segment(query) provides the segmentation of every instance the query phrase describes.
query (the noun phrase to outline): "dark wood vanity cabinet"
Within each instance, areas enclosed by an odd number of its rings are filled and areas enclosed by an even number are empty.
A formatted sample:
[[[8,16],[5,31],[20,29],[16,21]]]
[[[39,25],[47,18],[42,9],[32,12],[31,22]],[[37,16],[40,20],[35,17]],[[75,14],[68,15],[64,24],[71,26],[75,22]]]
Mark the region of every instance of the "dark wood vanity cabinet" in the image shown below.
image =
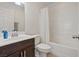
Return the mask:
[[[35,55],[35,49],[34,38],[30,39],[18,42],[4,46],[0,47],[0,57],[34,57]]]

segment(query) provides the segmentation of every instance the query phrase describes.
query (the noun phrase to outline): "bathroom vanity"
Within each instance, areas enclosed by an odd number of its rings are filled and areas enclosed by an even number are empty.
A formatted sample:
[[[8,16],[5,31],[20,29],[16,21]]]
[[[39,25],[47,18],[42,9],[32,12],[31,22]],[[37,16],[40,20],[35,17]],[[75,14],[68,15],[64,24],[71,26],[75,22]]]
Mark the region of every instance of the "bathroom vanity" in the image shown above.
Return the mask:
[[[4,45],[3,43],[0,43],[0,57],[34,57],[35,55],[35,42],[34,37],[30,37],[26,38],[27,37],[23,38],[21,36],[20,40],[19,37],[17,40],[17,38],[10,40],[4,41]],[[15,41],[15,39],[16,39],[16,40]]]

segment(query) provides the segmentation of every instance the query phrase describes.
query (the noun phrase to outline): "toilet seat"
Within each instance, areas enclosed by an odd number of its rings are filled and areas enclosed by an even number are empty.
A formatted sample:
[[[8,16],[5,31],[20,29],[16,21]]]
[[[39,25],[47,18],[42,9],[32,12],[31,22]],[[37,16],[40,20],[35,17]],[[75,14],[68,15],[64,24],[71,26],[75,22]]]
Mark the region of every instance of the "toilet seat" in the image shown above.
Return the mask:
[[[50,45],[43,43],[39,44],[35,47],[41,52],[45,52],[46,53],[50,52],[50,48],[51,49]]]
[[[40,48],[43,49],[50,49],[51,47],[47,44],[42,43],[36,46]]]

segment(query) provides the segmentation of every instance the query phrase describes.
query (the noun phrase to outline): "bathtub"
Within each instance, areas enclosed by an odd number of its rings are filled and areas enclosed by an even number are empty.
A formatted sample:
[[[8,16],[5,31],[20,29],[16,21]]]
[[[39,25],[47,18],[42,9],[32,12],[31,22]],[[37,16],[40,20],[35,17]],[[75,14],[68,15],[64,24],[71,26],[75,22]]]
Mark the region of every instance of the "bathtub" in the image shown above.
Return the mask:
[[[48,43],[52,48],[51,47],[51,52],[50,53],[51,57],[78,57],[78,53],[79,55],[78,50],[78,49],[70,47],[64,45],[51,42],[48,42]]]

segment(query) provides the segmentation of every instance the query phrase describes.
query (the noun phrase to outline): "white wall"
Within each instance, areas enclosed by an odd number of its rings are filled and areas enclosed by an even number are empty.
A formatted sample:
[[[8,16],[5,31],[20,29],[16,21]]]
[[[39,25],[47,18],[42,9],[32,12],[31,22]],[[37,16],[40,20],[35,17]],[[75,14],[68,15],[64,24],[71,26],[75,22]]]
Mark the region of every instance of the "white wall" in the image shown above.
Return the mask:
[[[51,39],[49,39],[53,42],[59,43],[62,44],[73,47],[78,48],[79,46],[79,41],[75,39],[72,38],[72,34],[73,35],[77,34],[78,30],[77,32],[78,24],[78,4],[76,3],[57,3],[54,5],[51,4],[49,7],[49,11],[50,23],[50,29],[51,37],[50,35]]]
[[[12,3],[8,2],[0,2],[0,31],[2,31],[4,26],[5,29],[5,27],[10,31],[12,31],[14,28],[14,21],[18,22],[19,24],[19,30],[24,31],[24,24],[25,26],[24,21],[24,8],[22,7],[17,6]]]
[[[27,34],[39,34],[39,6],[36,5],[38,4],[32,3],[26,3],[25,6],[25,30]]]

